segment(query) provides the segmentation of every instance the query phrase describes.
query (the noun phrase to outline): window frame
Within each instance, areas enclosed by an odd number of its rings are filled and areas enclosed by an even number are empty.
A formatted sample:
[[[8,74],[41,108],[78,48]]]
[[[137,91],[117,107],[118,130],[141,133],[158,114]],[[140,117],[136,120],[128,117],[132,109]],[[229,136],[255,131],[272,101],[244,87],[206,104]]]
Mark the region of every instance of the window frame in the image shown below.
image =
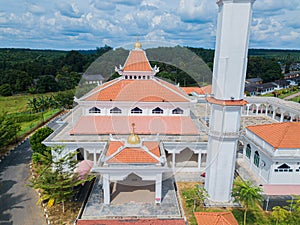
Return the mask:
[[[260,156],[258,152],[259,151],[255,151],[254,156],[254,161],[253,162],[256,167],[259,167],[260,160]]]
[[[111,115],[112,114],[121,114],[122,112],[122,110],[120,108],[116,107],[112,108],[110,110]]]
[[[143,110],[141,108],[137,107],[134,108],[130,110],[131,114],[142,114],[143,112]]]
[[[164,110],[159,107],[155,107],[157,108],[152,109],[152,114],[163,114],[164,112]]]
[[[178,115],[182,115],[184,112],[185,111],[180,108],[178,107],[172,110],[172,114]]]
[[[251,158],[252,148],[251,150],[251,145],[249,144],[247,144],[246,149],[246,156],[249,160]]]
[[[89,109],[89,113],[92,114],[101,114],[101,109],[97,108],[99,107],[94,106],[93,107]]]

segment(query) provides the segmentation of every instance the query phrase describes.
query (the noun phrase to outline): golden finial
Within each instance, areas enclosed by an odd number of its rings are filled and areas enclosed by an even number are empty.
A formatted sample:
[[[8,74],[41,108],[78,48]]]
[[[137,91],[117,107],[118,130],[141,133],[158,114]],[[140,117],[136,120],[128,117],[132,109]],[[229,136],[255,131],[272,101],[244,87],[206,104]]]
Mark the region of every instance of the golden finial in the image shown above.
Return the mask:
[[[135,123],[133,123],[131,124],[132,128],[132,132],[134,135],[135,131],[134,133],[135,129],[134,131],[135,125]]]
[[[127,143],[130,144],[135,145],[140,143],[140,139],[138,135],[136,134],[135,133],[135,123],[133,123],[131,124],[132,128],[132,131],[130,135],[129,135],[127,139]]]
[[[139,36],[137,33],[136,37],[136,41],[134,45],[135,50],[136,48],[141,49],[142,47],[142,45],[139,41]]]

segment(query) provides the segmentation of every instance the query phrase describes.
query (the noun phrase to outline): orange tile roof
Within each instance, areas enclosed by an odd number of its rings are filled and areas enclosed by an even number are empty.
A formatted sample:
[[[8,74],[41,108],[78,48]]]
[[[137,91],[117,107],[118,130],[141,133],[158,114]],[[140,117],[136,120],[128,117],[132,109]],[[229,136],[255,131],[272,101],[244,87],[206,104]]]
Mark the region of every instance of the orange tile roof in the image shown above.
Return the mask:
[[[114,157],[108,160],[108,163],[158,163],[158,160],[153,157],[144,150],[142,148],[136,147],[130,147],[125,148],[114,156]],[[160,157],[160,152],[158,144],[158,142],[143,142],[143,145],[147,147],[151,153],[153,153],[155,156]],[[107,157],[111,155],[117,151],[121,146],[125,146],[123,142],[112,141],[114,142],[110,142],[106,155]]]
[[[247,104],[247,101],[243,100],[219,100],[212,97],[207,97],[206,100],[210,103],[219,105],[228,106],[242,106]]]
[[[280,148],[300,148],[300,122],[285,122],[281,123],[265,124],[261,125],[249,126],[246,128],[261,138],[275,148],[275,149]]]
[[[238,223],[237,221],[231,212],[194,212],[198,225],[238,225]]]
[[[191,118],[187,116],[82,116],[74,127],[70,130],[70,134],[129,134],[131,131],[131,124],[135,122],[135,132],[138,134],[169,134],[173,135],[182,134],[193,134],[191,135],[199,134],[199,132]]]
[[[84,100],[89,101],[123,101],[146,102],[159,102],[163,101],[168,102],[188,102],[187,96],[183,93],[177,88],[170,84],[166,85],[167,82],[164,83],[163,81],[155,79],[151,80],[130,80],[120,79],[111,85],[104,86],[104,88],[101,88],[93,94],[85,98]]]
[[[76,224],[79,225],[186,225],[186,222],[182,219],[140,219],[130,218],[126,219],[114,219],[108,220],[110,219],[102,220],[78,220]]]
[[[142,50],[132,50],[129,54],[124,66],[123,71],[152,71],[151,65],[150,64],[148,60],[144,51]]]
[[[190,94],[193,92],[194,92],[199,95],[203,95],[205,94],[201,88],[199,87],[182,87],[182,88],[185,92],[185,93],[189,95]]]
[[[206,94],[212,94],[212,85],[209,85],[201,87],[201,90]]]

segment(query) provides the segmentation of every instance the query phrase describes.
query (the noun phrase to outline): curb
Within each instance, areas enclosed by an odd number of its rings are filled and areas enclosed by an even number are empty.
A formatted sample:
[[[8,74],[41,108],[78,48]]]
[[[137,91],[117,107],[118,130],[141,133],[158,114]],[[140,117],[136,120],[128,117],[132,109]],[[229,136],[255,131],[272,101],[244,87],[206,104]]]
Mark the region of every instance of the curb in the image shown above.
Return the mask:
[[[51,224],[51,222],[49,218],[49,215],[47,209],[46,204],[41,201],[41,206],[43,207],[44,215],[46,219],[46,223],[49,225]],[[32,169],[32,163],[29,164],[29,165],[31,173],[32,178],[35,179],[35,176]],[[39,198],[43,197],[42,196],[41,192],[39,191],[41,190],[36,191],[38,192]]]

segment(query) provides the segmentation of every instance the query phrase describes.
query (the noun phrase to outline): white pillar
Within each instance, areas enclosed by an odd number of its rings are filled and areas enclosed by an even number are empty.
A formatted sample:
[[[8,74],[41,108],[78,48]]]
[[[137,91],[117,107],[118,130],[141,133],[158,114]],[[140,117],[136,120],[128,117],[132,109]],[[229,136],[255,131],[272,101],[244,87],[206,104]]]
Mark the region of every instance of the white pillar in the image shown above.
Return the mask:
[[[110,204],[110,179],[108,174],[103,174],[103,184],[104,200],[104,204]]]
[[[84,147],[84,159],[87,160],[87,149],[86,151]]]
[[[156,204],[160,204],[161,203],[162,191],[162,173],[156,175],[155,188],[155,202]]]
[[[246,154],[246,149],[247,145],[244,141],[243,152],[243,162],[245,160]]]
[[[273,119],[275,119],[276,111],[277,110],[273,108],[272,120]]]
[[[294,121],[293,120],[294,115],[290,113],[290,122]]]
[[[256,117],[258,115],[258,111],[259,111],[260,104],[256,104]]]
[[[284,113],[281,113],[280,120],[280,122],[283,122],[284,117]]]
[[[175,163],[176,159],[175,154],[176,153],[172,152],[172,168],[175,169]]]
[[[247,105],[247,114],[246,114],[248,117],[249,113],[249,109],[250,105]]]
[[[93,152],[93,160],[95,166],[96,164],[96,149],[94,147]]]
[[[202,152],[203,151],[199,150],[198,157],[198,169],[200,169],[201,168],[201,164]]]

